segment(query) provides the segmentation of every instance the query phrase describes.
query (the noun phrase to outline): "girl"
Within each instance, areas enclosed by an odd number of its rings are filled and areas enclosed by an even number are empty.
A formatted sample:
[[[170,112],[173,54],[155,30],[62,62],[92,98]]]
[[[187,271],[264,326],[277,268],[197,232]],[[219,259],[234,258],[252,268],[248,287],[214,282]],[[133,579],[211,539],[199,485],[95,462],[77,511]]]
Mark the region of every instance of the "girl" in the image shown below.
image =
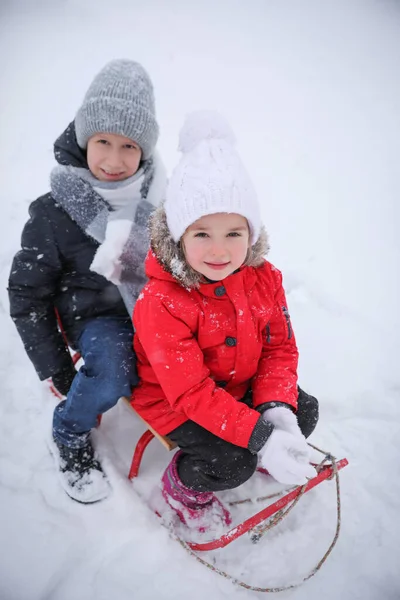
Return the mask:
[[[316,473],[310,463],[306,437],[314,430],[318,417],[318,402],[297,388],[298,353],[279,271],[263,258],[269,247],[262,225],[255,191],[235,149],[233,135],[227,123],[214,113],[200,112],[189,116],[180,134],[180,149],[183,155],[168,184],[165,204],[156,210],[151,219],[151,250],[145,263],[149,281],[142,292],[134,310],[135,346],[140,381],[132,396],[133,407],[155,430],[176,442],[179,448],[162,477],[162,495],[186,525],[195,526],[215,512],[223,522],[229,523],[231,518],[214,493],[239,486],[251,477],[259,463],[280,483],[301,484]]]

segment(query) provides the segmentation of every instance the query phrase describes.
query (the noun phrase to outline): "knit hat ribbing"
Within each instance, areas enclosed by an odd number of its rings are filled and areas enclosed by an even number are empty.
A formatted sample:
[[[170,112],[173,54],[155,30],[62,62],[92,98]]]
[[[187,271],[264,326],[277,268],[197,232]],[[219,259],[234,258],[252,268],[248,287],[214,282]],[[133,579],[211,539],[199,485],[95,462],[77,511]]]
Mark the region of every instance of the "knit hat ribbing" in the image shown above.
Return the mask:
[[[89,138],[96,133],[110,133],[122,135],[136,142],[141,148],[144,160],[148,159],[151,155],[157,142],[159,130],[155,114],[155,103],[152,83],[145,69],[139,63],[129,60],[122,59],[110,61],[95,77],[86,94],[82,105],[79,109],[75,118],[76,137],[80,148],[86,148]]]
[[[180,133],[179,148],[183,155],[173,172],[167,188],[165,208],[169,230],[175,242],[178,242],[188,227],[203,216],[218,213],[236,213],[246,218],[250,228],[250,240],[252,245],[258,240],[261,227],[261,217],[256,192],[239,156],[234,147],[235,137],[228,123],[215,111],[198,111],[188,115]]]

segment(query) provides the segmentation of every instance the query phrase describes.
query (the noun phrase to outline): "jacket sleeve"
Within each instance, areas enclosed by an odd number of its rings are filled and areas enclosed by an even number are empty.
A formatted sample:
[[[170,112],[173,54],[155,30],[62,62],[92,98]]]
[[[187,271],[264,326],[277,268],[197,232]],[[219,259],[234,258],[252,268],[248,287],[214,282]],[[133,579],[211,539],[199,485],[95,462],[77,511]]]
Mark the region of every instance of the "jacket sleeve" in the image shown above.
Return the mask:
[[[297,410],[297,399],[298,395],[297,386],[298,351],[291,323],[284,291],[282,285],[282,277],[280,272],[275,269],[271,272],[275,280],[275,298],[273,310],[270,319],[263,332],[263,342],[262,353],[259,361],[257,373],[252,380],[253,402],[254,407],[262,412],[260,408],[264,409],[263,404],[271,402],[283,403]]]
[[[135,330],[146,357],[172,409],[184,415],[217,436],[236,445],[247,448],[252,434],[258,421],[263,419],[257,411],[236,400],[228,392],[217,386],[210,376],[209,369],[205,366],[203,353],[189,327],[184,321],[184,314],[181,318],[175,317],[158,296],[142,295],[136,303],[134,318]]]
[[[44,205],[37,199],[29,208],[30,218],[23,229],[21,244],[22,248],[14,257],[9,278],[8,289],[10,305],[10,314],[16,326],[27,353],[41,380],[45,379],[62,370],[72,365],[70,354],[61,334],[58,329],[55,313],[54,299],[62,267],[51,224]]]

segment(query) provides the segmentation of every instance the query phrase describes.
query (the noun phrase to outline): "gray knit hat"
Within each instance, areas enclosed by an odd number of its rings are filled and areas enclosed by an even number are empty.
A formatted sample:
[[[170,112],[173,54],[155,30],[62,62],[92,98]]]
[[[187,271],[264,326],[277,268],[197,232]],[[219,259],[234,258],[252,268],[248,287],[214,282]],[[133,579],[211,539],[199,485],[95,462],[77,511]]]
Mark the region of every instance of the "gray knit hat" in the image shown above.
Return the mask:
[[[78,145],[83,149],[87,147],[87,143],[91,136],[97,133],[110,133],[122,135],[131,139],[140,145],[144,159],[149,158],[152,154],[158,138],[159,130],[155,115],[155,103],[152,83],[145,69],[139,63],[129,60],[121,59],[111,61],[95,77],[86,94],[82,105],[78,111],[75,120],[75,128]]]

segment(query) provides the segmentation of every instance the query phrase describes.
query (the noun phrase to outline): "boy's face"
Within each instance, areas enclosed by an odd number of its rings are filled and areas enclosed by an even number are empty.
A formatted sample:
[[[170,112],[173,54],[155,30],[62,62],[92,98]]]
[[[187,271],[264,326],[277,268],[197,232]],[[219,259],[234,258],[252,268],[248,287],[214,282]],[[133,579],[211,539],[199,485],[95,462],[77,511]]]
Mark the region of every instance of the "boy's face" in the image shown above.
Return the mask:
[[[190,226],[182,237],[183,247],[187,261],[193,269],[212,280],[222,280],[236,270],[244,263],[250,244],[249,228],[247,220],[243,216],[233,213],[218,213],[203,217]]]
[[[101,181],[122,181],[135,174],[139,168],[142,153],[140,148],[137,143],[121,135],[105,133],[94,134],[89,140],[87,147],[87,160],[90,171],[95,177]]]

